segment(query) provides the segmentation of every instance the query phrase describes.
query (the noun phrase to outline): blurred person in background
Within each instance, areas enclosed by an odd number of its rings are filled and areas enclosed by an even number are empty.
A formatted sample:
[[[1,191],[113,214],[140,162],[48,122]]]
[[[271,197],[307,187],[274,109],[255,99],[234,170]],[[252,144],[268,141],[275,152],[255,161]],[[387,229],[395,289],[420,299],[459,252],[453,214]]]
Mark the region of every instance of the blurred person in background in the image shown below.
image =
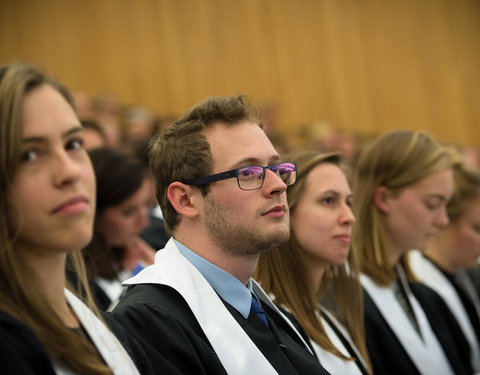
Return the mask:
[[[144,140],[149,141],[153,134],[155,123],[155,118],[152,112],[146,108],[134,107],[126,111],[123,123],[122,142],[125,146],[132,142]]]
[[[146,266],[153,263],[154,251],[139,235],[148,224],[148,217],[149,183],[142,165],[136,160],[112,148],[104,147],[89,151],[97,182],[97,203],[93,238],[84,251],[85,259],[96,300],[100,308],[104,310],[109,310],[115,305],[123,291],[122,281],[135,274]]]
[[[447,205],[447,212],[450,222],[428,245],[423,253],[414,249],[409,255],[409,261],[412,268],[418,278],[441,295],[458,321],[463,333],[470,345],[470,351],[473,369],[476,373],[480,373],[480,304],[479,297],[472,282],[466,273],[466,269],[476,267],[480,256],[480,175],[479,171],[460,162],[454,169],[454,192],[452,198]]]
[[[364,291],[365,327],[367,346],[374,372],[380,374],[472,374],[469,346],[456,321],[445,303],[437,293],[423,284],[418,283],[406,260],[406,253],[412,249],[425,249],[429,243],[449,222],[446,206],[453,193],[453,167],[455,161],[450,151],[436,142],[430,135],[419,131],[398,130],[384,133],[362,148],[354,168],[353,194],[355,198],[354,209],[357,220],[353,230],[352,250],[359,258],[362,273],[361,280]]]
[[[121,128],[122,106],[115,94],[106,92],[95,97],[94,101],[95,119],[101,126],[103,128],[106,135],[107,142],[107,146],[114,148],[120,147],[121,143]]]
[[[149,140],[138,140],[125,145],[124,150],[126,154],[135,158],[143,165],[145,173],[147,177],[147,181],[149,193],[148,208],[148,213],[149,225],[141,231],[140,237],[148,243],[153,248],[157,250],[163,248],[166,244],[169,238],[169,236],[166,231],[163,215],[155,195],[155,188],[154,183],[149,166],[149,158],[148,154],[149,148]]]
[[[80,121],[82,126],[84,129],[84,149],[89,150],[106,146],[107,141],[105,132],[98,122],[94,120],[90,119],[81,119]]]
[[[94,118],[95,115],[94,100],[92,96],[86,93],[82,92],[73,92],[72,95],[73,100],[73,104],[76,114],[79,119],[88,118]]]

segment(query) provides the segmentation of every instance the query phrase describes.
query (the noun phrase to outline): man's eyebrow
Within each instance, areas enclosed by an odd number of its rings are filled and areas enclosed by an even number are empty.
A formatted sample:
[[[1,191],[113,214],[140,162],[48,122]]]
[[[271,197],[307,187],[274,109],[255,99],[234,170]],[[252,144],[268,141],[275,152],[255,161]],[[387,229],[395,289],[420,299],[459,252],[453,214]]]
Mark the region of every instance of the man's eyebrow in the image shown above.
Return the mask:
[[[269,165],[273,164],[278,163],[282,160],[281,159],[280,155],[276,155],[272,156],[269,160]]]
[[[231,169],[235,169],[243,166],[247,166],[256,165],[260,166],[264,164],[259,159],[253,157],[247,158],[243,159],[235,164]],[[270,158],[267,163],[270,165],[278,163],[281,159],[279,155],[275,155]]]

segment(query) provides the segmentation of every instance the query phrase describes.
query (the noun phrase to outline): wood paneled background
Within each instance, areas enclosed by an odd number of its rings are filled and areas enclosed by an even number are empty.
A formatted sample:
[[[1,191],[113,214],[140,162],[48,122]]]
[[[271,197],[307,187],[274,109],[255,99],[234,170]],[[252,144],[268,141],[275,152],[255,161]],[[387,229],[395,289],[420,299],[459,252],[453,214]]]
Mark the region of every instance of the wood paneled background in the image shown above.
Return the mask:
[[[257,99],[274,102],[279,111],[278,124],[287,134],[300,125],[326,121],[339,128],[371,133],[398,128],[426,129],[442,140],[480,146],[480,0],[136,0],[0,0],[0,63],[27,60],[40,64],[73,90],[96,94],[113,91],[125,104],[148,106],[161,114],[179,114],[207,96],[243,93]]]

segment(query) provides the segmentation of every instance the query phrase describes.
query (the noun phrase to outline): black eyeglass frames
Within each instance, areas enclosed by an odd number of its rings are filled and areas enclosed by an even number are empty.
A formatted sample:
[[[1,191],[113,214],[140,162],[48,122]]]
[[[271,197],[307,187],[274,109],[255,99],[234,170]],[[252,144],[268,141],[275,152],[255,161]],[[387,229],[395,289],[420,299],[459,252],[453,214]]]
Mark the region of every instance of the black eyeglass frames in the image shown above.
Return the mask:
[[[296,182],[297,168],[295,162],[283,162],[265,167],[261,166],[247,166],[203,177],[188,180],[184,182],[185,184],[201,186],[218,181],[233,178],[237,178],[238,185],[241,190],[254,190],[259,189],[263,186],[266,168],[270,170],[283,180],[283,182],[288,186],[292,185]]]

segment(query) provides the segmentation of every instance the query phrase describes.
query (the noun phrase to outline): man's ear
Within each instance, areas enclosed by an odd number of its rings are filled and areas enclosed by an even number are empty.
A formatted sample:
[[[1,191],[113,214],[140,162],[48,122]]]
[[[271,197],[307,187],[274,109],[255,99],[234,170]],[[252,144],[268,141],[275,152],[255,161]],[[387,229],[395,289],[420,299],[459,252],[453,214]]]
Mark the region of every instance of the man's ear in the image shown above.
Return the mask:
[[[180,182],[174,182],[169,185],[167,192],[167,197],[174,208],[179,214],[183,216],[192,218],[198,215],[198,208],[192,199],[192,196],[194,192],[194,189],[189,185],[184,184]]]
[[[390,210],[389,201],[388,203],[389,193],[389,189],[384,186],[380,186],[378,187],[377,187],[374,193],[373,201],[375,205],[381,213],[388,214]]]

